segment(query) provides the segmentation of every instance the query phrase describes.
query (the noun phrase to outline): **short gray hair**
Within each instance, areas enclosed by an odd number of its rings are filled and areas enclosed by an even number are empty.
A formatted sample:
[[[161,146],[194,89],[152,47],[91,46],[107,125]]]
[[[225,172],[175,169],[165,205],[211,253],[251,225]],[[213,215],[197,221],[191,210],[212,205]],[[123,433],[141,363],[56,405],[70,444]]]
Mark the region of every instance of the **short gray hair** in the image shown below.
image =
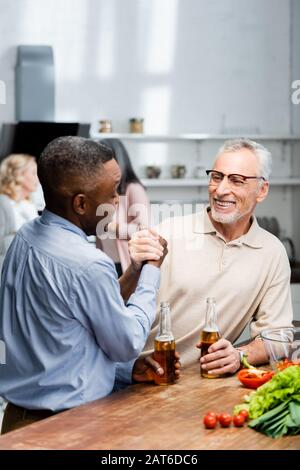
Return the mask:
[[[253,152],[256,156],[258,160],[259,166],[259,170],[260,174],[257,176],[261,176],[268,180],[269,180],[271,173],[272,161],[272,157],[270,152],[262,145],[256,142],[246,138],[236,138],[238,139],[228,140],[224,142],[224,143],[218,151],[216,158],[223,153],[230,152],[234,152],[238,151],[242,149],[247,149]]]

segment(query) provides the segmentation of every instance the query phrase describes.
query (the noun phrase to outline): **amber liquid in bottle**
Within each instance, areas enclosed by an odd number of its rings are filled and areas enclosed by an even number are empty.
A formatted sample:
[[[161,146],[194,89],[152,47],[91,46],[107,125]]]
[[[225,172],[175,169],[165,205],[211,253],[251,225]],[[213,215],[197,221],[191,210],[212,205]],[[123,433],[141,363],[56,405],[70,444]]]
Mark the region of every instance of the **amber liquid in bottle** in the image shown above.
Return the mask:
[[[205,356],[208,352],[209,347],[214,343],[220,339],[220,335],[218,331],[209,331],[203,330],[201,333],[201,357]],[[213,374],[209,374],[200,367],[201,371],[201,376],[207,378],[216,378],[221,376],[219,375]]]
[[[155,383],[161,385],[169,385],[175,383],[175,366],[174,368],[175,360],[175,340],[167,341],[163,341],[155,340],[154,359],[156,361],[161,365],[164,370],[164,374],[161,376],[155,375]]]
[[[154,342],[154,352],[153,356],[154,360],[158,362],[164,370],[164,373],[161,377],[154,373],[154,380],[157,385],[170,385],[175,383],[175,354],[176,344],[170,328],[170,308],[168,302],[161,302],[159,330]]]
[[[220,335],[218,328],[216,324],[216,320],[215,299],[213,298],[207,298],[206,322],[204,328],[201,332],[200,336],[201,348],[201,357],[202,357],[208,354],[208,350],[211,345],[219,340],[221,336]],[[219,374],[210,374],[205,370],[201,367],[201,362],[200,365],[200,373],[202,377],[209,378],[217,378],[222,376]]]

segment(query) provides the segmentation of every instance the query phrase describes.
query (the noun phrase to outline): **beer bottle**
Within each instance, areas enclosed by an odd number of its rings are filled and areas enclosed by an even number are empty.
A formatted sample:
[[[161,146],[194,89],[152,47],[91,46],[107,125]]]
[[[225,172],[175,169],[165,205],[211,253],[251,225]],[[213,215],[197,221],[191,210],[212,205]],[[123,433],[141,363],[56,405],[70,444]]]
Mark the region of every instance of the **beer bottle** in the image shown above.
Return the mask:
[[[216,302],[214,297],[208,297],[206,303],[206,316],[205,325],[200,335],[201,349],[201,357],[205,356],[208,352],[209,347],[214,343],[220,339],[220,335],[218,327],[216,323]],[[207,371],[203,370],[200,362],[200,372],[202,377],[209,378],[216,378],[220,375],[212,374],[208,374]]]
[[[170,307],[168,302],[161,302],[160,307],[159,331],[155,338],[154,345],[154,352],[153,356],[154,360],[158,362],[164,370],[164,374],[161,376],[155,375],[154,380],[157,385],[169,385],[175,383],[175,341],[171,330]]]

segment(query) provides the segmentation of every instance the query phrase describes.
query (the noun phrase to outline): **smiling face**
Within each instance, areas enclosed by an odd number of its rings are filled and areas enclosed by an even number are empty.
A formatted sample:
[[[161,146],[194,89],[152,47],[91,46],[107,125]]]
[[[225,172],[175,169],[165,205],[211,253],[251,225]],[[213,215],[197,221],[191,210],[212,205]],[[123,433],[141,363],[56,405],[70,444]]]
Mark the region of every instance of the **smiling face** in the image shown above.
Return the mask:
[[[267,196],[268,190],[268,183],[258,179],[253,179],[247,180],[243,186],[238,188],[234,188],[230,186],[228,179],[225,176],[222,181],[217,185],[209,185],[209,199],[212,219],[216,222],[222,224],[248,223],[255,208],[257,203],[262,201]],[[248,149],[243,149],[233,152],[226,152],[218,156],[214,164],[213,169],[226,175],[233,174],[238,174],[246,176],[261,176],[259,172],[259,163],[255,154]]]

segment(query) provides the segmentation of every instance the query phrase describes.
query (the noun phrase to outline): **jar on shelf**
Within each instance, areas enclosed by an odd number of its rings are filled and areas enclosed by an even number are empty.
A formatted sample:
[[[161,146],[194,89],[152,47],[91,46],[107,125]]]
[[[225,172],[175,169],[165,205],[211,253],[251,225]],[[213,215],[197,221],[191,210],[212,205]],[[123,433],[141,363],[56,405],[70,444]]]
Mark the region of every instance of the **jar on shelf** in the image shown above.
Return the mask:
[[[100,125],[99,132],[104,133],[111,133],[112,131],[112,124],[110,120],[101,120],[99,121]]]
[[[145,172],[146,176],[148,179],[159,178],[161,172],[161,168],[159,166],[151,165],[150,165],[145,167]]]
[[[186,166],[184,165],[172,165],[171,168],[171,177],[174,178],[184,178],[186,173]]]
[[[130,126],[129,127],[130,133],[143,133],[143,125],[144,119],[142,118],[131,118],[129,121]]]

